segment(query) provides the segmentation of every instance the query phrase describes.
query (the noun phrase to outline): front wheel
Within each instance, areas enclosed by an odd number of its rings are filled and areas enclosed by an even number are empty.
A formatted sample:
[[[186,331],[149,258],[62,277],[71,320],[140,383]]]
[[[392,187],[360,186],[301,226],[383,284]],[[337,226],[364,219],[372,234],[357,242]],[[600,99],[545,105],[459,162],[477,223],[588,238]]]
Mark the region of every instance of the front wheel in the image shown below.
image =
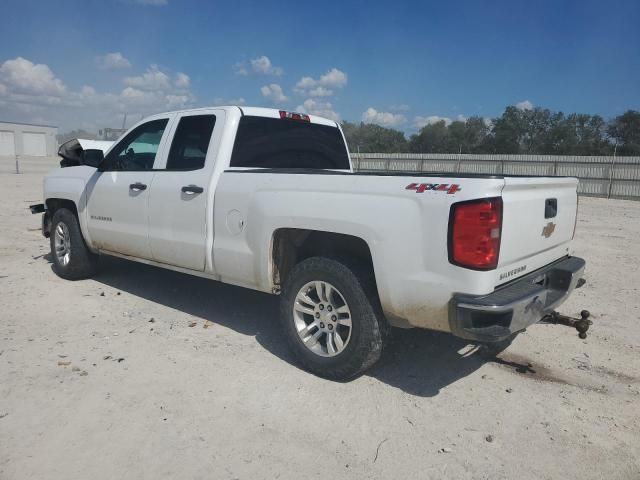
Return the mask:
[[[285,283],[281,300],[281,318],[287,341],[298,360],[306,369],[320,376],[335,380],[347,380],[360,374],[374,364],[381,356],[387,325],[379,305],[372,272],[357,263],[347,259],[336,259],[324,257],[313,257],[303,261],[293,268]]]
[[[63,279],[76,280],[91,277],[97,269],[98,256],[89,250],[82,235],[77,217],[73,212],[65,208],[60,208],[54,212],[51,224],[50,239],[51,252],[54,272]]]

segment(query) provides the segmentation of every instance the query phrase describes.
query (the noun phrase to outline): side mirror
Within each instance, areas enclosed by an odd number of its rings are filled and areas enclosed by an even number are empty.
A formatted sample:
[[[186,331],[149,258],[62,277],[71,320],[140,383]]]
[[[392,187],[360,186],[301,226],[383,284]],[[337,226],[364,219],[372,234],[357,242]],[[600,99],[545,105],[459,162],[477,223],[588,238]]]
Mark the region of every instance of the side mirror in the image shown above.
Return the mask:
[[[88,149],[83,151],[83,159],[82,163],[85,165],[90,166],[98,169],[103,162],[104,160],[104,152],[99,149]]]

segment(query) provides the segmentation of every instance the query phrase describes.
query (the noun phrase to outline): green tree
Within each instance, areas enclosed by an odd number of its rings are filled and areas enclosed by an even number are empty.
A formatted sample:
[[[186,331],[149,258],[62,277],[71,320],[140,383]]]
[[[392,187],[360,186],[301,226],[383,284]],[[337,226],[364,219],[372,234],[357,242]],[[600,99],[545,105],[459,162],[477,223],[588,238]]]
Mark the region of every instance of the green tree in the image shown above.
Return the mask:
[[[521,111],[514,106],[508,106],[501,116],[492,120],[493,126],[491,135],[487,142],[487,149],[490,153],[513,154],[521,153],[521,147],[522,139],[525,130],[523,121]]]
[[[407,141],[403,132],[394,129],[382,127],[378,125],[361,123],[357,124],[346,121],[342,123],[342,128],[350,151],[355,152],[359,151],[363,153],[394,153],[407,151]]]
[[[409,143],[409,151],[416,153],[449,153],[451,148],[451,143],[448,128],[445,121],[443,120],[424,126],[418,133],[411,136]]]
[[[616,117],[610,123],[607,130],[609,135],[618,144],[617,153],[621,155],[640,155],[640,112],[632,110],[628,110],[623,114]]]
[[[474,116],[464,121],[455,121],[448,124],[443,120],[425,126],[407,140],[402,132],[371,124],[343,122],[343,128],[351,151],[370,152],[390,153],[408,151],[418,153],[459,153],[538,154],[573,155],[610,155],[613,151],[612,138],[618,145],[618,155],[640,155],[640,112],[630,110],[610,121],[608,125],[600,115],[556,112],[544,108],[522,109],[508,105],[500,117],[493,119],[489,124],[481,117]]]
[[[562,112],[554,112],[550,110],[538,108],[526,110],[519,109],[514,106],[508,106],[502,116],[493,120],[493,130],[487,138],[484,146],[485,150],[492,153],[513,154],[546,154],[569,155],[599,155],[611,153],[611,149],[606,137],[604,120],[599,115],[577,114],[573,113],[567,116]]]
[[[605,155],[611,153],[611,147],[606,138],[605,131],[605,122],[599,115],[579,114],[574,113],[562,118],[561,121],[556,122],[549,134],[551,143],[550,153],[562,155]]]
[[[487,137],[490,132],[490,128],[482,117],[477,116],[473,116],[469,118],[465,122],[464,148],[462,153],[485,153],[484,147]]]

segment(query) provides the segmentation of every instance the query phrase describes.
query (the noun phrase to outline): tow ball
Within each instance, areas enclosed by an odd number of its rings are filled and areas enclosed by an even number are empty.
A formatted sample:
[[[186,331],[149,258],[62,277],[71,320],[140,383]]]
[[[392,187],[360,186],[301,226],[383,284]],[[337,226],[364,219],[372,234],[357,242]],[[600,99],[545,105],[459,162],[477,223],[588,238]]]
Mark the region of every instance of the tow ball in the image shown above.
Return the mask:
[[[593,323],[589,318],[590,316],[590,312],[586,310],[582,310],[580,314],[580,318],[575,318],[564,315],[554,311],[543,318],[543,321],[548,323],[564,325],[575,328],[578,332],[579,339],[587,339],[587,332]]]

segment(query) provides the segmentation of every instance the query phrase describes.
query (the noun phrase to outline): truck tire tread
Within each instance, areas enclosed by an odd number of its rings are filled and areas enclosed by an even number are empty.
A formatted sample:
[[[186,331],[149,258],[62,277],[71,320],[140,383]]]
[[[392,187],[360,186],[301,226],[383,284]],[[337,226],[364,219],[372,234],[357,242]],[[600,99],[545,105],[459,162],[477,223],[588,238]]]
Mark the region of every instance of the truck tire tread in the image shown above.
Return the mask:
[[[77,216],[74,212],[66,208],[59,208],[54,212],[51,223],[51,230],[50,241],[52,260],[52,267],[55,273],[60,277],[69,280],[77,280],[89,278],[95,274],[97,270],[98,260],[98,255],[90,251],[87,246],[82,234]],[[55,230],[59,222],[63,221],[67,225],[69,233],[71,250],[69,263],[65,265],[60,264],[55,253]]]
[[[289,274],[284,286],[281,301],[281,319],[287,342],[299,362],[304,368],[321,377],[333,380],[342,381],[348,380],[360,375],[379,360],[388,337],[390,329],[380,306],[372,270],[364,264],[348,257],[339,257],[312,257],[304,260],[296,265]],[[302,344],[294,327],[292,307],[299,289],[310,280],[325,280],[337,287],[345,298],[352,312],[353,327],[352,338],[344,351],[335,357],[323,358],[310,351]]]

